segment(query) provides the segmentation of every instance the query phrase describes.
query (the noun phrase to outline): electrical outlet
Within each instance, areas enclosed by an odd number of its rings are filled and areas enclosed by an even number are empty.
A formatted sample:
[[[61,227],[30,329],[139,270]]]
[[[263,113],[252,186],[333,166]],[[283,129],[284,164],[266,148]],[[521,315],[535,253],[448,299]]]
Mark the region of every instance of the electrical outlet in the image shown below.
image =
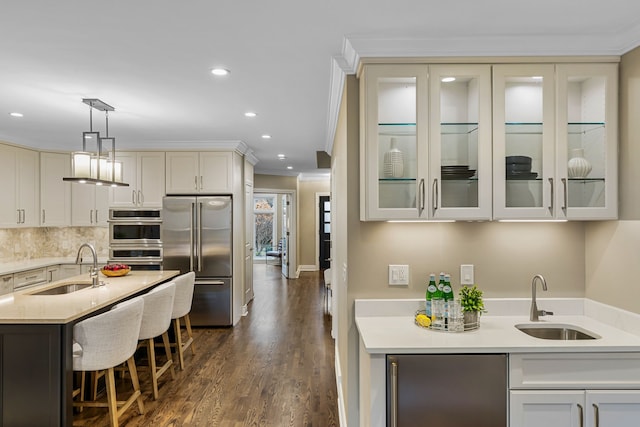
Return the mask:
[[[409,265],[389,265],[389,285],[409,285]]]
[[[460,268],[460,276],[461,284],[464,285],[472,285],[475,283],[474,280],[474,265],[461,265]]]

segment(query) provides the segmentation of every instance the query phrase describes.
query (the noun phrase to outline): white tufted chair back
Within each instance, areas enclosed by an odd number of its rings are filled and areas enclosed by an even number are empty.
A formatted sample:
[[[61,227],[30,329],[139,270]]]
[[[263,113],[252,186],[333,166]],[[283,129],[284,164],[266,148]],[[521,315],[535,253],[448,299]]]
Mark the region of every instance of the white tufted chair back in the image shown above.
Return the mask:
[[[173,281],[158,286],[142,296],[144,303],[144,310],[138,339],[141,340],[157,337],[167,331],[171,323],[171,314],[174,302],[175,292],[176,287]]]
[[[175,278],[174,281],[176,284],[176,291],[174,304],[171,318],[176,319],[184,316],[189,313],[191,309],[194,291],[195,277],[195,272],[189,272]]]
[[[81,349],[78,351],[74,351],[73,362],[73,370],[78,371],[94,371],[101,370],[116,366],[124,362],[132,356],[136,350],[144,306],[144,302],[140,296],[119,304],[109,311],[84,320],[75,325],[73,331],[74,339]]]

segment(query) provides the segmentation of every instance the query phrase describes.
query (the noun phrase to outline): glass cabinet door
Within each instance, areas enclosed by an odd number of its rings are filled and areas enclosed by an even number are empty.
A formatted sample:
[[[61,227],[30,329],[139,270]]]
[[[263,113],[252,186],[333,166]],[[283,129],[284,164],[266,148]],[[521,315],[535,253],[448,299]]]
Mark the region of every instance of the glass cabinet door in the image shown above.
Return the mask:
[[[491,69],[489,65],[433,65],[429,67],[430,101],[430,115],[432,122],[430,133],[430,166],[429,195],[430,217],[437,219],[491,219]]]
[[[361,219],[413,219],[421,217],[425,211],[425,167],[423,163],[427,158],[426,140],[427,118],[426,91],[427,66],[407,66],[367,65],[363,76],[364,88],[361,87],[362,105],[365,106],[365,126],[364,139],[361,143],[361,158],[364,162],[365,207],[361,206]]]
[[[493,161],[494,183],[494,219],[536,219],[553,218],[555,214],[554,196],[555,160],[555,127],[554,66],[549,64],[518,64],[516,65],[494,65],[493,70],[493,107],[494,157]]]
[[[556,205],[560,206],[558,217],[570,219],[617,219],[617,105],[616,101],[617,85],[617,64],[561,64],[557,66],[558,106],[558,138],[557,151],[559,184],[556,194]]]

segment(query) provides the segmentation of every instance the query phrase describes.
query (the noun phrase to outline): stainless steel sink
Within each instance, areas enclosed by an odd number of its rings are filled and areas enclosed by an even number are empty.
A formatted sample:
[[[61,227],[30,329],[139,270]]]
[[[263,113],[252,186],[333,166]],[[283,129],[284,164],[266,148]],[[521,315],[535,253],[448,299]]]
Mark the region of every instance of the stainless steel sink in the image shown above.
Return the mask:
[[[59,295],[72,293],[92,286],[92,283],[66,283],[55,287],[44,290],[31,293],[31,295]]]
[[[588,340],[601,338],[600,336],[582,328],[576,326],[564,324],[518,324],[515,327],[524,333],[536,338],[551,340]]]

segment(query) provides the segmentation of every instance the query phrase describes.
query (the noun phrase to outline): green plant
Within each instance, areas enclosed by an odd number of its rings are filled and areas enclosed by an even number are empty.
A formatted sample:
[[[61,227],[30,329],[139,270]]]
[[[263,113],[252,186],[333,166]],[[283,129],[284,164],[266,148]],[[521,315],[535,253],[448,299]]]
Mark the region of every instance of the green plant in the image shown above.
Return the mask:
[[[482,297],[483,293],[482,291],[478,289],[476,285],[472,286],[474,287],[464,286],[459,290],[459,299],[464,312],[482,312],[484,309],[484,305]]]

